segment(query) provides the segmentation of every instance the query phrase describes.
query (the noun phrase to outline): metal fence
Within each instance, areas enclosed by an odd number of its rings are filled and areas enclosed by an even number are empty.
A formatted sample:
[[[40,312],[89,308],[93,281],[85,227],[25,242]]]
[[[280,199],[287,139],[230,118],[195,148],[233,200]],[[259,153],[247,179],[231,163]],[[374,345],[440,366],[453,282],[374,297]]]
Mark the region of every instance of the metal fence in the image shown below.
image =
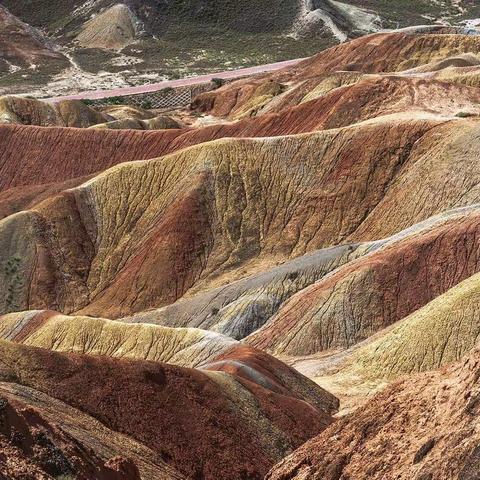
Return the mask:
[[[190,105],[195,96],[201,93],[214,89],[215,85],[211,83],[196,85],[189,87],[166,88],[155,92],[144,93],[126,96],[121,96],[122,104],[127,104],[149,109],[177,108]],[[112,105],[112,98],[102,99],[94,100],[94,105],[99,106]]]

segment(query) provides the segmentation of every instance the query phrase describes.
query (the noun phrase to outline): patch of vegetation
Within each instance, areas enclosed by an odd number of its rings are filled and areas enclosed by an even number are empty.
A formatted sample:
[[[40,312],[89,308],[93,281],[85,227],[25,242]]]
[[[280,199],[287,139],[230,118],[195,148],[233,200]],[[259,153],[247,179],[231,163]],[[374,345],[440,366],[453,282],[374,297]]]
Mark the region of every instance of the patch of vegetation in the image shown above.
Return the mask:
[[[396,28],[412,25],[416,25],[430,23],[425,20],[429,17],[437,18],[441,16],[455,15],[459,12],[450,1],[437,2],[430,0],[351,0],[349,3],[356,6],[376,11],[386,21],[383,27]]]
[[[42,447],[40,451],[34,457],[35,461],[39,463],[43,470],[55,478],[62,476],[67,478],[75,472],[72,466],[61,450],[56,446],[44,432],[40,432],[35,436],[35,440],[38,445]]]
[[[24,285],[23,279],[21,273],[21,258],[16,255],[6,261],[3,268],[7,285],[6,292],[5,304],[7,311],[15,311],[19,310],[20,306],[18,302],[19,295]]]
[[[66,65],[52,60],[51,62],[47,62],[36,70],[26,68],[0,76],[0,87],[14,87],[16,93],[28,91],[28,87],[35,85],[44,85],[51,81],[53,76],[61,72]],[[8,92],[2,92],[3,95]]]
[[[110,97],[102,99],[101,98],[101,102],[106,105],[123,105],[128,104],[128,101],[126,97],[118,96],[112,96],[114,97]]]
[[[125,48],[122,53],[126,55],[140,56],[146,60],[142,64],[134,65],[137,73],[147,73],[156,72],[160,75],[172,79],[183,78],[188,75],[199,75],[208,74],[220,71],[253,66],[312,55],[323,49],[333,46],[336,42],[331,38],[307,38],[299,40],[281,34],[263,33],[251,34],[223,30],[214,26],[204,25],[200,27],[194,24],[185,27],[189,31],[183,31],[176,25],[172,25],[167,33],[160,40],[148,39]],[[142,52],[138,53],[141,48]]]
[[[283,32],[290,27],[299,10],[298,2],[290,0],[263,0],[259,2],[253,2],[249,0],[171,0],[167,2],[156,2],[152,9],[156,14],[144,18],[147,28],[158,34],[165,34],[173,24],[183,27],[188,27],[194,24],[204,27],[212,25],[225,30],[232,30],[238,32]],[[135,8],[143,3],[153,4],[153,0],[132,0],[130,4]]]
[[[287,280],[293,281],[297,279],[299,275],[300,274],[296,271],[292,272],[290,272],[287,277],[289,279]]]
[[[161,78],[176,79],[192,75],[207,74],[224,69],[234,69],[311,55],[333,44],[333,38],[309,38],[295,39],[287,35],[298,12],[298,3],[290,0],[267,0],[260,2],[251,2],[247,0],[174,0],[165,3],[154,0],[129,0],[128,5],[144,23],[148,34],[122,50],[121,55],[138,58],[143,61],[132,66],[113,61],[119,56],[117,52],[97,49],[81,48],[70,49],[71,57],[88,73],[98,73],[103,70],[118,76],[134,86],[152,82],[152,73],[158,74],[158,82]],[[78,0],[24,0],[6,0],[6,6],[25,21],[48,31],[56,31],[55,40],[65,44],[71,41],[81,24],[90,18],[90,14],[73,19],[71,12],[85,1]],[[11,86],[9,93],[19,93],[34,90],[36,85],[46,85],[50,79],[40,77],[38,70],[34,72],[26,69],[11,78],[8,74],[0,78],[0,85]],[[95,10],[111,6],[115,2],[111,0],[98,0],[95,4]],[[145,73],[147,80],[140,78]]]
[[[146,109],[144,110],[149,110],[153,108],[153,104],[151,100],[146,99],[141,102],[141,108]]]
[[[118,56],[115,52],[100,49],[90,48],[77,48],[71,55],[74,60],[81,66],[81,68],[87,72],[96,74],[103,70],[107,70],[111,72],[119,72],[125,70],[126,67],[122,66],[115,66],[110,63]]]
[[[455,116],[459,118],[466,118],[478,116],[476,114],[469,112],[461,111],[455,114]]]
[[[225,80],[221,78],[215,78],[217,77],[211,79],[212,83],[214,83],[217,89],[218,88],[222,86],[226,83],[226,80]]]
[[[460,20],[465,20],[475,18],[480,18],[480,6],[479,4],[475,5],[474,2],[477,3],[475,0],[472,0],[472,4],[468,6],[464,13],[459,19]]]

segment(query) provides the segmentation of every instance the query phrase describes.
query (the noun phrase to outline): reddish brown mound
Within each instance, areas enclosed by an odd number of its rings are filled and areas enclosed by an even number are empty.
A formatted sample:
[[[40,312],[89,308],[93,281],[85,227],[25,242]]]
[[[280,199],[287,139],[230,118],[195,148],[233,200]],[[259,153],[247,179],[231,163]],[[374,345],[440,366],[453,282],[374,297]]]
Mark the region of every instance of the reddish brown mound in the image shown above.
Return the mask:
[[[284,396],[292,396],[292,391],[299,398],[303,399],[323,410],[333,414],[338,410],[339,404],[337,398],[320,388],[309,380],[307,380],[296,371],[282,362],[266,353],[246,345],[238,345],[214,359],[210,364],[205,366],[207,370],[227,372],[250,382],[256,383]]]
[[[56,183],[52,183],[37,185],[29,185],[14,187],[0,192],[0,219],[4,218],[22,210],[26,210],[32,207],[36,204],[67,189],[75,187],[86,181],[92,177],[91,175],[71,179]]]
[[[39,185],[39,188],[9,192],[0,198],[0,213],[12,213],[66,187],[61,183],[76,178],[66,185],[71,187],[83,182],[84,177],[103,170],[118,163],[157,157],[188,146],[224,137],[253,137],[276,136],[301,133],[347,125],[376,116],[383,110],[390,113],[412,108],[419,109],[426,108],[430,111],[445,111],[445,98],[453,96],[458,100],[454,105],[448,104],[449,112],[472,107],[480,98],[475,88],[448,85],[438,82],[426,83],[420,80],[398,79],[382,79],[375,81],[367,81],[355,86],[337,90],[326,96],[281,112],[246,120],[230,125],[217,125],[195,130],[175,130],[152,132],[69,129],[22,126],[0,126],[0,191],[20,186]],[[58,185],[51,184],[52,178]],[[51,177],[55,170],[55,179]]]
[[[478,480],[480,406],[479,376],[480,351],[476,350],[469,359],[439,372],[422,374],[398,382],[368,402],[366,406],[338,421],[320,435],[307,443],[271,470],[265,479],[272,480],[344,480],[375,480],[412,479],[419,480]]]
[[[391,76],[369,78],[355,84],[335,89],[329,93],[316,99],[273,113],[266,114],[229,125],[209,127],[190,133],[188,137],[205,141],[210,138],[231,137],[267,137],[303,133],[346,126],[382,115],[405,112],[413,110],[448,115],[452,115],[463,109],[472,109],[479,112],[477,105],[480,95],[476,88],[448,84],[443,82],[429,81],[421,79]]]
[[[103,170],[118,163],[159,156],[164,153],[169,141],[177,135],[176,131],[148,132],[63,128],[54,127],[48,128],[14,125],[0,126],[0,190],[23,185],[39,185],[53,182],[62,182],[69,179],[86,176]]]
[[[403,32],[371,34],[326,50],[292,67],[263,76],[231,83],[216,91],[200,95],[193,104],[196,109],[220,116],[226,116],[239,109],[253,98],[258,87],[269,81],[295,83],[321,76],[326,73],[344,71],[368,73],[385,73],[402,71],[449,57],[466,53],[480,53],[480,38],[475,36],[435,33],[415,34]]]
[[[88,317],[70,317],[61,315],[53,311],[26,311],[0,317],[0,337],[14,342],[61,352],[168,363],[182,367],[193,368],[207,368],[213,371],[222,371],[233,367],[247,374],[246,379],[279,394],[304,400],[316,406],[321,410],[333,414],[338,410],[338,402],[336,398],[292,368],[265,353],[241,344],[225,336],[204,330],[196,329],[177,329],[140,323],[133,325],[125,322]]]
[[[15,275],[0,271],[0,277],[4,278],[4,292],[12,298],[2,306],[4,312],[29,309],[53,309],[66,313],[80,311],[86,314],[113,318],[168,304],[178,299],[189,289],[210,288],[213,282],[228,281],[280,261],[345,240],[375,208],[401,167],[416,160],[412,147],[433,128],[438,126],[437,122],[414,121],[374,124],[304,136],[278,139],[223,141],[197,147],[153,161],[124,165],[94,179],[80,189],[71,190],[39,204],[34,211],[13,217],[2,223],[4,243],[1,255],[5,262],[16,262],[25,279],[20,285]],[[23,235],[17,242],[7,230],[17,229]]]
[[[462,206],[479,201],[478,142],[478,120],[456,120],[440,124],[436,121],[381,121],[307,135],[257,140],[228,140],[207,144],[153,161],[124,165],[96,178],[81,188],[68,191],[2,223],[3,239],[1,253],[4,263],[17,262],[12,273],[0,271],[0,287],[11,300],[2,304],[3,312],[39,308],[116,318],[171,303],[186,294],[195,293],[256,272],[281,261],[333,244],[382,238],[453,206]],[[437,188],[448,177],[448,188]],[[19,282],[18,271],[24,276]]]
[[[480,53],[480,37],[440,32],[434,33],[411,33],[401,32],[381,33],[361,37],[350,42],[344,43],[326,50],[289,69],[286,73],[292,78],[307,78],[324,72],[341,71],[360,71],[366,73],[395,72],[405,70],[448,57],[465,53]]]
[[[186,477],[165,463],[156,452],[127,436],[109,429],[91,416],[41,392],[15,383],[0,382],[0,397],[6,399],[22,415],[26,412],[34,412],[41,417],[41,425],[28,423],[34,437],[40,428],[46,427],[39,432],[41,437],[47,436],[48,440],[58,449],[58,455],[52,453],[53,448],[49,448],[50,452],[47,458],[47,465],[55,464],[55,456],[65,468],[62,456],[70,462],[70,470],[74,470],[73,465],[87,465],[90,474],[84,475],[77,471],[72,474],[55,476],[56,479],[73,478],[80,480],[118,480],[118,473],[123,473],[124,480],[136,478],[138,468],[141,480],[186,480]],[[9,449],[7,461],[14,461],[15,472],[20,471],[19,466],[23,461],[21,452]],[[22,480],[37,480],[38,477],[22,476]],[[42,480],[51,477],[41,476]],[[71,458],[77,453],[77,458]],[[92,471],[96,464],[96,470]],[[45,447],[44,441],[41,446]]]
[[[18,401],[10,401],[0,397],[0,478],[12,480],[43,480],[71,476],[79,479],[112,480],[140,480],[140,474],[137,467],[129,460],[118,457],[113,458],[105,463],[93,453],[88,445],[82,445],[62,431],[60,426],[52,424],[45,420],[37,410]]]
[[[108,358],[62,354],[0,341],[0,353],[3,361],[0,367],[0,378],[42,391],[96,418],[109,428],[128,435],[156,451],[162,458],[190,478],[220,479],[243,478],[260,479],[275,461],[279,461],[288,450],[299,445],[326,427],[332,420],[330,416],[302,400],[279,394],[239,377],[230,377],[218,372],[204,372],[157,363],[116,360]]]
[[[389,76],[367,78],[354,84],[335,89],[325,95],[299,105],[281,110],[277,113],[265,114],[256,118],[237,123],[230,127],[223,127],[230,132],[229,136],[237,136],[236,131],[241,132],[241,136],[273,136],[343,127],[384,115],[407,112],[418,111],[450,116],[462,111],[468,111],[471,115],[480,114],[479,104],[480,94],[477,88],[445,83],[436,81],[414,78]],[[286,103],[293,100],[287,98]]]

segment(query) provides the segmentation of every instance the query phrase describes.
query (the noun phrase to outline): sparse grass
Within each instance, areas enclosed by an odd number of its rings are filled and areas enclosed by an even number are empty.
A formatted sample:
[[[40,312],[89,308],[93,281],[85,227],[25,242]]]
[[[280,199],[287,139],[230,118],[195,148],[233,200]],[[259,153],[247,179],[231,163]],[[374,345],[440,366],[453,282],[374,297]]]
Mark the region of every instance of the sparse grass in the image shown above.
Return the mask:
[[[106,105],[124,105],[128,103],[128,99],[127,97],[117,96],[113,96],[115,97],[110,97],[102,99],[102,103]]]
[[[385,27],[400,27],[425,23],[425,17],[431,16],[437,18],[446,15],[453,15],[458,14],[458,10],[453,7],[452,2],[447,1],[443,1],[441,6],[440,4],[431,0],[353,0],[348,3],[378,12],[386,21]]]
[[[103,70],[113,74],[117,73],[128,83],[135,85],[151,82],[153,72],[159,78],[177,79],[192,75],[199,75],[301,57],[310,55],[332,44],[332,40],[320,39],[307,39],[295,40],[287,35],[298,12],[298,4],[289,0],[266,0],[258,3],[245,0],[212,0],[208,2],[197,0],[175,0],[160,3],[155,0],[130,0],[129,5],[144,21],[148,35],[123,50],[121,54],[144,60],[134,66],[111,64],[118,55],[116,52],[96,49],[78,48],[70,52],[75,61],[87,72],[96,74]],[[72,19],[72,11],[85,2],[78,0],[26,0],[21,2],[6,0],[5,5],[26,22],[51,32],[60,31],[60,43],[67,43],[73,38],[82,22],[90,17]],[[49,72],[30,71],[24,69],[11,75],[4,75],[0,80],[0,87],[10,87],[9,91],[21,93],[34,90],[36,86],[48,84],[53,74],[57,74],[61,69]],[[114,0],[100,0],[95,5],[95,10],[112,5]],[[157,13],[146,16],[145,11]],[[141,75],[147,75],[147,81]]]
[[[158,78],[177,79],[192,75],[199,75],[312,55],[335,44],[333,38],[304,38],[296,40],[287,35],[297,12],[298,3],[290,0],[266,0],[262,2],[252,2],[245,0],[212,0],[208,2],[197,0],[175,0],[160,3],[156,0],[130,0],[129,5],[144,21],[148,35],[122,50],[121,54],[143,60],[133,66],[111,64],[119,56],[116,52],[96,49],[78,48],[72,54],[76,62],[88,73],[98,73],[103,70],[123,78],[126,84],[137,85],[154,81],[152,73]],[[23,19],[37,26],[45,27],[50,31],[66,26],[61,42],[69,41],[74,36],[83,18],[72,20],[71,12],[84,1],[80,0],[38,0],[5,0],[6,6]],[[429,22],[428,18],[459,13],[447,0],[442,1],[441,6],[430,0],[351,0],[351,4],[378,12],[384,20],[384,27],[396,27]],[[44,72],[23,70],[0,76],[0,87],[11,87],[11,92],[23,92],[34,89],[34,85],[46,85],[56,69]],[[113,0],[99,0],[95,8],[99,9],[113,5]],[[469,14],[464,16],[480,15],[480,7],[468,4]],[[146,16],[145,11],[157,13]]]
[[[21,272],[21,258],[18,256],[13,256],[6,261],[3,268],[6,280],[7,287],[6,290],[5,304],[7,311],[15,311],[21,307],[18,303],[18,296],[24,284]]]

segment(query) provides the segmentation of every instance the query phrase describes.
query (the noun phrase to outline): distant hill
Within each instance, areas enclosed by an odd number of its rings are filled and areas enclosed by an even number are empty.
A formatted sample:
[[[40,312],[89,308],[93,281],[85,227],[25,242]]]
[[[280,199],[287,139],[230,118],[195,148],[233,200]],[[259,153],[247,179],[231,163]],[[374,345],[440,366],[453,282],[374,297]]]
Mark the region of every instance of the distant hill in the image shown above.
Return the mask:
[[[124,86],[211,72],[308,56],[336,43],[381,29],[451,20],[480,14],[480,8],[471,0],[458,2],[425,0],[421,1],[354,0],[343,3],[332,0],[264,0],[260,2],[228,0],[58,0],[3,0],[0,21],[4,25],[6,16],[18,23],[14,36],[11,27],[0,29],[0,51],[5,52],[0,59],[0,93],[27,93],[41,96],[89,89]],[[17,47],[19,34],[24,48],[32,52],[41,47],[49,52],[35,68],[25,63]]]
[[[69,62],[66,57],[57,51],[53,43],[37,29],[33,28],[13,15],[6,9],[0,5],[0,77],[20,70],[29,69],[35,70],[39,67],[48,65],[52,72],[59,71],[67,66]]]

